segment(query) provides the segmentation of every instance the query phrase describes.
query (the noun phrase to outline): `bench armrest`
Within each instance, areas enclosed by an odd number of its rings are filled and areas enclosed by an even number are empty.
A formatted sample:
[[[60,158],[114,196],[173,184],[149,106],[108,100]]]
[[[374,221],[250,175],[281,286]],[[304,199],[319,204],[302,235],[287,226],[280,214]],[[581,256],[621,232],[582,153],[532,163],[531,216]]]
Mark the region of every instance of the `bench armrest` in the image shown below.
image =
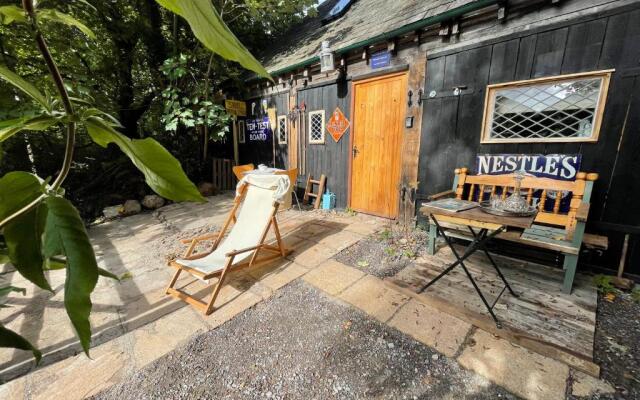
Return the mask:
[[[455,194],[456,193],[452,190],[448,190],[442,192],[431,195],[430,195],[427,197],[429,201],[433,201],[442,198],[449,197]]]
[[[587,220],[590,207],[590,203],[581,203],[577,210],[576,215],[575,217],[577,221],[582,222],[586,222]]]

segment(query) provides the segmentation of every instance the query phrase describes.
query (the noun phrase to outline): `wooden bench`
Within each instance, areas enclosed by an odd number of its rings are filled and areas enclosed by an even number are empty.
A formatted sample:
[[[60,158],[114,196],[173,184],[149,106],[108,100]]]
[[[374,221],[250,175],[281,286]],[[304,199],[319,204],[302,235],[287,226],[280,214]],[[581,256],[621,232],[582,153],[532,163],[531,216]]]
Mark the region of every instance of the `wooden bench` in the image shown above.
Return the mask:
[[[594,182],[599,174],[578,172],[575,181],[557,180],[527,176],[522,180],[521,191],[530,205],[534,203],[534,194],[539,192],[538,212],[533,226],[523,231],[516,230],[503,232],[497,238],[560,252],[564,257],[564,272],[563,292],[570,293],[573,285],[579,254],[582,244],[592,248],[606,249],[608,245],[607,237],[585,234],[585,226],[589,211],[590,199]],[[467,168],[455,169],[455,175],[452,190],[429,196],[430,200],[454,196],[459,199],[474,201],[488,200],[495,195],[505,198],[515,191],[513,174],[501,175],[469,175]],[[435,254],[436,225],[430,222],[428,248],[429,254]],[[562,211],[561,203],[563,196],[559,195],[563,190],[571,194],[568,210]]]

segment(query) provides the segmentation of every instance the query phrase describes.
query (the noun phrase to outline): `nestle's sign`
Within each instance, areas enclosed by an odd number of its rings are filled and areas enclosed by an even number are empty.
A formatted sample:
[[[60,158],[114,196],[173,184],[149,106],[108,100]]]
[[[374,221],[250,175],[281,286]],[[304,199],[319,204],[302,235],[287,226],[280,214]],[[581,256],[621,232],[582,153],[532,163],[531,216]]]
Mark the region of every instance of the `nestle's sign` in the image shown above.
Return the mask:
[[[577,154],[568,155],[560,154],[543,155],[541,154],[484,154],[477,156],[477,161],[476,170],[478,175],[492,175],[509,174],[518,171],[522,171],[538,177],[542,177],[563,180],[575,180],[577,172],[580,170],[581,159],[581,155]]]

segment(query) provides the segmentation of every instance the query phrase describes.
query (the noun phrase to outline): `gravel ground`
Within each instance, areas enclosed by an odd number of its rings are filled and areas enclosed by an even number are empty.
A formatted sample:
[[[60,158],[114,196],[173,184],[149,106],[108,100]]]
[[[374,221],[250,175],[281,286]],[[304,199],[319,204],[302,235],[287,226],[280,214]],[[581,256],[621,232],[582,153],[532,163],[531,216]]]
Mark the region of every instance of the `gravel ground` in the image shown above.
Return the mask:
[[[192,399],[358,399],[364,398],[387,399],[512,399],[517,398],[476,374],[460,368],[456,362],[438,354],[428,347],[348,306],[339,303],[300,281],[284,288],[270,299],[244,312],[220,327],[196,337],[187,344],[152,363],[123,382],[97,395],[95,399],[151,399],[155,398]]]
[[[381,232],[375,233],[340,252],[334,258],[338,261],[354,267],[381,278],[389,277],[394,275],[407,266],[426,249],[427,232],[420,229],[416,229],[405,232],[401,229],[389,227]]]
[[[601,377],[613,384],[617,391],[617,395],[611,398],[640,399],[640,302],[633,300],[629,294],[618,294],[612,302],[605,300],[603,296],[599,294],[594,354],[595,361],[601,366]]]

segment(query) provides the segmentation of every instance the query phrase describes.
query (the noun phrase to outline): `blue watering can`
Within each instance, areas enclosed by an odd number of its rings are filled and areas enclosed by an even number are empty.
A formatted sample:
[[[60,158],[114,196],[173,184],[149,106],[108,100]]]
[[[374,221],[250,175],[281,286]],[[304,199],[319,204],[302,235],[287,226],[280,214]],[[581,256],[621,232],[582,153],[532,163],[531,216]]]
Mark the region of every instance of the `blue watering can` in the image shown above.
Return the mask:
[[[327,210],[329,210],[335,208],[336,197],[334,193],[328,191],[322,195],[322,209]]]

